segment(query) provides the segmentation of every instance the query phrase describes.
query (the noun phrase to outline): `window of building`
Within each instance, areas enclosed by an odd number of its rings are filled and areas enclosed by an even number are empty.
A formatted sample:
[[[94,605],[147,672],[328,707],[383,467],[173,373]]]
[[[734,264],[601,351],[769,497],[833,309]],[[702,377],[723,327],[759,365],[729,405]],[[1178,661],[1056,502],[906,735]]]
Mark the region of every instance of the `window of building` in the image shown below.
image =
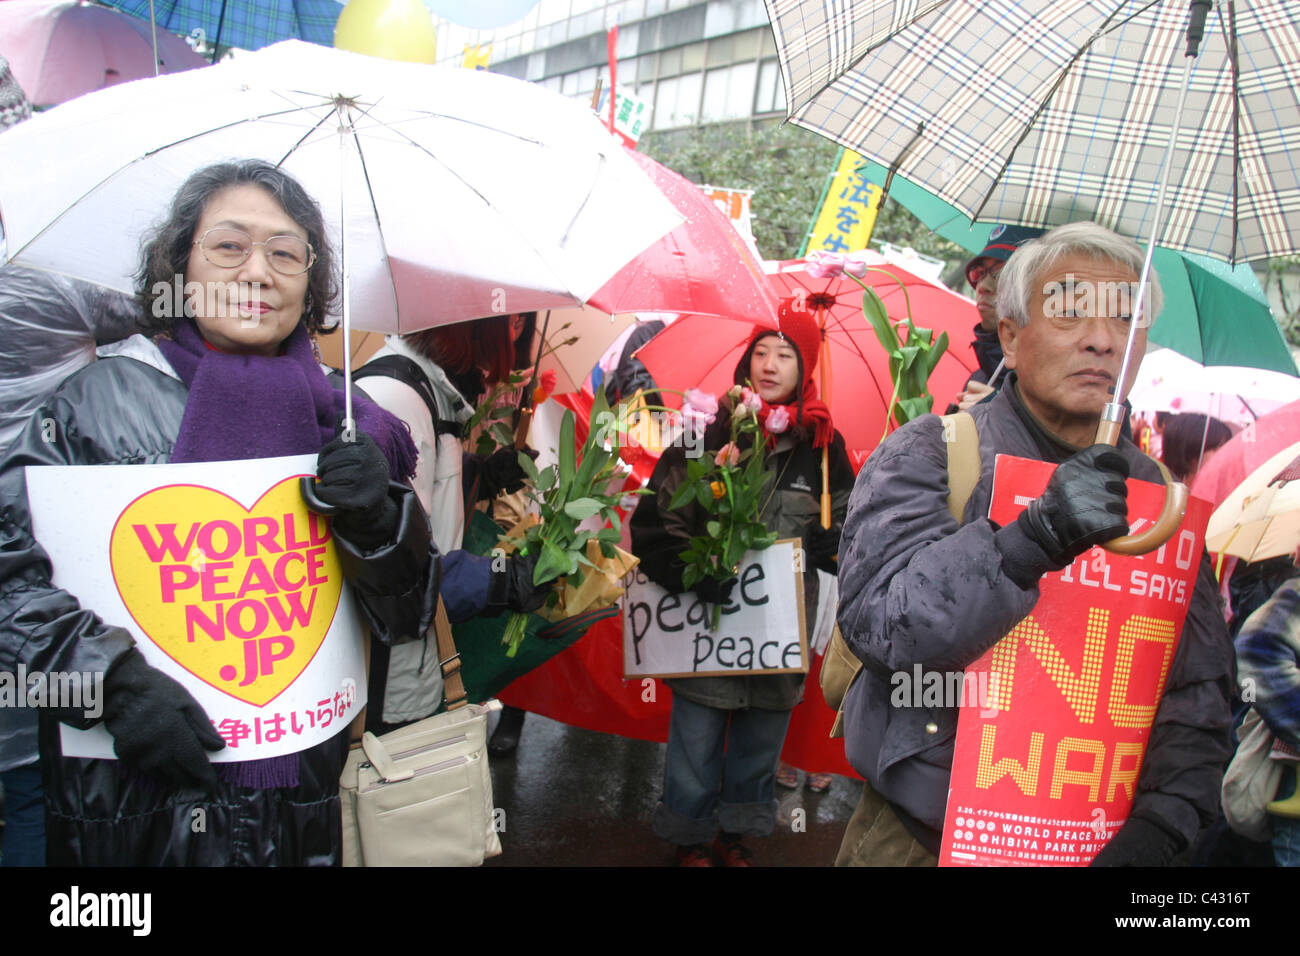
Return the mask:
[[[636,56],[638,50],[639,30],[639,24],[634,23],[629,25],[620,24],[616,48],[616,53],[619,59]]]
[[[644,17],[649,18],[663,13],[666,9],[666,0],[646,0],[645,4]]]
[[[538,52],[531,54],[528,58],[526,73],[526,78],[531,81],[536,81],[541,79],[545,73],[545,53]]]
[[[708,71],[705,76],[703,104],[700,121],[705,123],[749,117],[754,99],[755,80],[757,73],[756,63],[743,63]]]
[[[714,37],[733,32],[736,28],[735,24],[736,16],[735,3],[731,0],[710,0],[707,6],[704,33],[704,37]]]
[[[705,65],[706,43],[695,43],[682,48],[682,58],[681,71],[686,74],[703,70]]]
[[[693,125],[698,121],[700,96],[702,84],[702,75],[697,73],[659,81],[657,87],[652,120],[655,129],[666,129]]]
[[[785,101],[778,63],[774,58],[762,61],[759,72],[754,107],[755,114],[781,111],[785,110]]]

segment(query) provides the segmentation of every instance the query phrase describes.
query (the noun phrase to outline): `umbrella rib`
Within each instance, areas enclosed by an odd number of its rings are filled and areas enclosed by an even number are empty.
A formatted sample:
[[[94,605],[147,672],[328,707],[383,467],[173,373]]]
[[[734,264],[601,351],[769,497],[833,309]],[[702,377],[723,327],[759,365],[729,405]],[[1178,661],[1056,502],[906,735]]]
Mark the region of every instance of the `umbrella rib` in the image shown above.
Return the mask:
[[[408,144],[424,153],[482,201],[483,205],[490,210],[496,209],[492,202],[453,168],[442,160],[426,146],[412,139],[395,126],[384,124],[385,128],[404,139]],[[525,244],[534,251],[539,261],[545,265],[555,276],[558,284],[567,292],[568,288],[542,251],[529,235],[519,229],[518,233]],[[586,206],[591,196],[590,188],[563,235],[568,236],[573,224]],[[543,148],[547,145],[531,138],[506,133],[517,140],[535,143]],[[492,132],[502,132],[472,121],[462,121],[485,129]],[[438,116],[453,120],[460,118],[429,112],[427,116]],[[598,155],[602,164],[607,161],[604,151],[599,151]]]
[[[1013,160],[1016,152],[1037,124],[1038,120],[1074,66],[1090,49],[1093,43],[1105,33],[1125,23],[1154,6],[1158,5],[1159,0],[1151,0],[1147,4],[1123,19],[1113,22],[1120,12],[1118,8],[1113,9],[1101,26],[1060,70],[1051,88],[1039,103],[1031,120],[1024,124],[1020,135],[1009,152],[1000,170],[992,179],[989,189],[971,216],[972,222],[980,218],[986,206],[1001,182]]]
[[[384,261],[388,264],[388,273],[393,295],[394,311],[398,316],[398,329],[402,328],[398,308],[396,282],[392,272],[391,260],[388,253],[377,204],[375,198],[364,151],[359,138],[355,135],[355,124],[349,112],[350,125],[354,128],[352,138],[361,167],[362,173],[370,203],[373,219],[376,224],[376,232],[380,246],[383,252]]]
[[[1233,151],[1232,172],[1232,200],[1233,208],[1231,224],[1232,238],[1230,247],[1229,264],[1235,267],[1239,229],[1238,211],[1239,203],[1239,183],[1238,174],[1240,158],[1240,107],[1239,66],[1235,17],[1235,4],[1228,3],[1228,21],[1226,26],[1223,17],[1218,18],[1221,30],[1227,30],[1227,34],[1224,38],[1228,57],[1232,86],[1232,147]]]

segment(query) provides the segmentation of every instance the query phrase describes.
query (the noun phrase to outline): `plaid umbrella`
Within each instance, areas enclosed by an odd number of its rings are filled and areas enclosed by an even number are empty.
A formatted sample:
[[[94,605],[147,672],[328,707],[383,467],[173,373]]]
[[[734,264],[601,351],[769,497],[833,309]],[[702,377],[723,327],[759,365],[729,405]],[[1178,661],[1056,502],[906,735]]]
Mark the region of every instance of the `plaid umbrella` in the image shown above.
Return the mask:
[[[185,36],[201,30],[201,35],[214,49],[219,46],[254,50],[287,39],[299,39],[327,46],[333,46],[335,26],[344,5],[338,0],[151,0],[102,0],[107,4],[146,21],[151,19],[151,5],[156,24],[160,29]]]
[[[1157,247],[1152,260],[1164,294],[1164,305],[1150,331],[1151,342],[1171,348],[1203,365],[1246,366],[1297,375],[1295,362],[1275,320],[1265,294],[1249,264],[1233,266],[1209,257]],[[923,188],[896,176],[888,196],[911,212],[929,229],[974,254],[986,247],[993,225],[971,222],[961,212]],[[878,163],[866,162],[863,173],[869,182],[882,183],[888,171]],[[1231,326],[1217,320],[1229,315],[1234,318]]]
[[[898,172],[976,220],[1042,226],[1092,218],[1126,236],[1147,236],[1155,212],[1158,172],[1170,137],[1182,80],[1188,3],[1169,0],[990,0],[978,4],[953,0],[860,0],[855,3],[765,0],[775,35],[792,121],[888,165],[899,161]],[[1291,3],[1216,4],[1191,75],[1185,118],[1178,136],[1161,245],[1237,262],[1300,252],[1300,93],[1300,44]]]

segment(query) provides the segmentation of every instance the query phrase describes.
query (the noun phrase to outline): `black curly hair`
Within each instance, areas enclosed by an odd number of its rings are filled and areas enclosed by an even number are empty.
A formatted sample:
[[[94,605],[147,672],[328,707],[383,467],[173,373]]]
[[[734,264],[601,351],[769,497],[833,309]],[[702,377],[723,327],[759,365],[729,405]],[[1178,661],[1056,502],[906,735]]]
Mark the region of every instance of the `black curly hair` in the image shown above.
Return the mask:
[[[148,336],[168,335],[180,317],[173,308],[154,309],[158,298],[171,296],[176,277],[185,274],[198,225],[209,200],[223,189],[252,184],[264,188],[305,232],[317,258],[309,271],[303,319],[310,333],[326,331],[324,320],[336,304],[339,293],[332,250],[327,238],[320,206],[291,175],[261,159],[215,164],[197,171],[182,185],[173,198],[168,218],[144,244],[134,292],[141,307],[136,330]]]

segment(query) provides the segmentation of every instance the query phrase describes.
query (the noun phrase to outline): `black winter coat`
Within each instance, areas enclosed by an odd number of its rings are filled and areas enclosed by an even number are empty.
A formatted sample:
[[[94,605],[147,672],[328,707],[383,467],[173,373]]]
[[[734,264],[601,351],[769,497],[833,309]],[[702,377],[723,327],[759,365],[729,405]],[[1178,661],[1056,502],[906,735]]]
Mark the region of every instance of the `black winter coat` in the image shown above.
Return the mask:
[[[155,346],[139,336],[101,351],[112,354],[75,373],[43,404],[0,464],[0,670],[13,671],[20,662],[29,672],[103,673],[135,643],[126,629],[105,623],[66,592],[52,586],[49,559],[31,535],[24,466],[47,464],[135,464],[168,462],[189,394]],[[300,784],[295,788],[254,790],[221,783],[214,794],[182,791],[111,761],[60,757],[57,719],[42,712],[40,738],[47,807],[47,860],[54,865],[327,865],[340,863],[341,829],[337,782],[347,755],[348,731],[299,754]],[[438,562],[433,560],[427,522],[414,494],[403,486],[389,485],[401,512],[396,543],[364,555],[335,533],[341,563],[376,639],[388,644],[425,633],[436,601]],[[44,440],[42,420],[55,422],[54,441]],[[94,501],[69,504],[94,508]]]

